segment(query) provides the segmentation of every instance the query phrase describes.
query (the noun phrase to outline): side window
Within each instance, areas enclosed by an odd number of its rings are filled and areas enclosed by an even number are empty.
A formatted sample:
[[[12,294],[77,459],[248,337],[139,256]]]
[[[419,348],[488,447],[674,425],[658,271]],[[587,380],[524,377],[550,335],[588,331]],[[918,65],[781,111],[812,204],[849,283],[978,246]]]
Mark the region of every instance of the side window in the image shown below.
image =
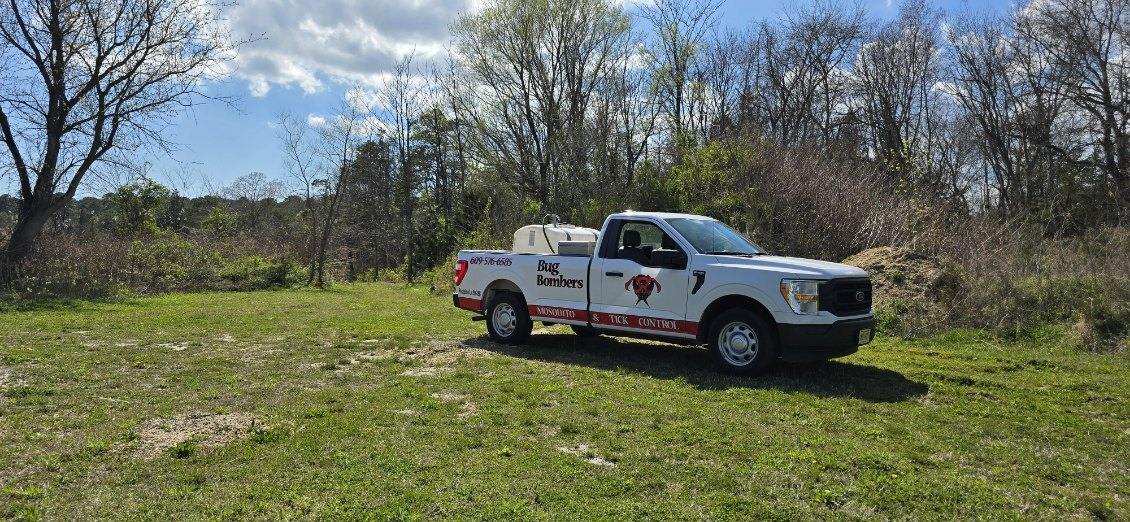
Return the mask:
[[[673,239],[661,230],[657,225],[646,222],[625,222],[620,228],[618,240],[616,246],[616,258],[632,260],[644,266],[656,266],[655,260],[657,252],[666,251],[682,251]]]

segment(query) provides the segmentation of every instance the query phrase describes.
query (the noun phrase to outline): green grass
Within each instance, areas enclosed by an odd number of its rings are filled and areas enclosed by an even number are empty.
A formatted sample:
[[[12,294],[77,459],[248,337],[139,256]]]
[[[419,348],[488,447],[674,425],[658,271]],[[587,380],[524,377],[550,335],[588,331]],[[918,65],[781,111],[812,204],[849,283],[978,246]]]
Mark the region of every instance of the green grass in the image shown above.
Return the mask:
[[[1080,353],[1053,335],[1043,342],[1004,344],[972,331],[917,342],[883,338],[852,357],[821,365],[786,366],[756,380],[716,374],[702,349],[613,339],[580,340],[559,327],[536,334],[528,347],[502,347],[483,340],[484,326],[424,289],[374,284],[314,290],[176,295],[111,303],[24,303],[0,312],[0,516],[22,518],[392,518],[721,518],[725,519],[902,518],[1125,519],[1130,516],[1130,365],[1126,356]],[[241,427],[219,442],[195,435],[147,456],[146,444],[154,427],[198,418],[227,419]]]

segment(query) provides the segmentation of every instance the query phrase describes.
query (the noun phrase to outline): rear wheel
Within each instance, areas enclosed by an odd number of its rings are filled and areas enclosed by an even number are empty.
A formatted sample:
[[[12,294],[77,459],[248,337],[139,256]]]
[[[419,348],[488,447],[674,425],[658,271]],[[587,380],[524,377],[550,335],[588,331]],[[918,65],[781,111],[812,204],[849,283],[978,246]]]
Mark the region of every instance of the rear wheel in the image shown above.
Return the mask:
[[[594,328],[589,326],[571,325],[572,331],[577,335],[581,337],[596,337],[600,335],[600,332]]]
[[[770,323],[750,310],[736,309],[725,312],[717,317],[711,324],[709,341],[712,354],[716,362],[725,370],[732,373],[746,375],[755,375],[763,373],[769,369],[775,361],[777,354],[777,340]]]
[[[496,295],[490,303],[486,311],[488,333],[494,341],[504,344],[521,344],[527,340],[532,330],[532,322],[527,311],[525,302],[520,295],[504,292]]]

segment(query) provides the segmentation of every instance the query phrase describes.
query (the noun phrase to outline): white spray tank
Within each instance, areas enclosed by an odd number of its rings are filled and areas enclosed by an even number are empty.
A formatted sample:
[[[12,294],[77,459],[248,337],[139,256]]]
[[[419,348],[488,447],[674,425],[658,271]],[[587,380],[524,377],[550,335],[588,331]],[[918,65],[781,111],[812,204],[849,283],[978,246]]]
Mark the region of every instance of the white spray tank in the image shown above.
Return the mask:
[[[515,231],[512,249],[513,253],[551,254],[584,255],[579,251],[574,252],[577,246],[572,243],[590,244],[595,247],[599,231],[594,229],[581,227],[565,223],[560,223],[560,217],[555,214],[547,214],[543,220],[543,224],[525,226]],[[569,252],[561,252],[560,248],[563,241]],[[591,255],[592,248],[582,250],[588,250]]]

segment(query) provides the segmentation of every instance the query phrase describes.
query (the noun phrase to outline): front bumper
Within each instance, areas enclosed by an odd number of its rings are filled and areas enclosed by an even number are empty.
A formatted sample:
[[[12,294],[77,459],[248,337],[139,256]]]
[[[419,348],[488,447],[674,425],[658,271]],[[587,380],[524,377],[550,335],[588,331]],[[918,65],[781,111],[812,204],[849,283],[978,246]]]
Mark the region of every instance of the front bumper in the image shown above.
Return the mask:
[[[873,316],[837,321],[831,324],[815,325],[807,325],[782,323],[778,325],[781,354],[780,359],[790,362],[805,362],[831,359],[855,353],[860,345],[860,331],[870,329],[871,334],[863,344],[873,339],[875,322]]]

